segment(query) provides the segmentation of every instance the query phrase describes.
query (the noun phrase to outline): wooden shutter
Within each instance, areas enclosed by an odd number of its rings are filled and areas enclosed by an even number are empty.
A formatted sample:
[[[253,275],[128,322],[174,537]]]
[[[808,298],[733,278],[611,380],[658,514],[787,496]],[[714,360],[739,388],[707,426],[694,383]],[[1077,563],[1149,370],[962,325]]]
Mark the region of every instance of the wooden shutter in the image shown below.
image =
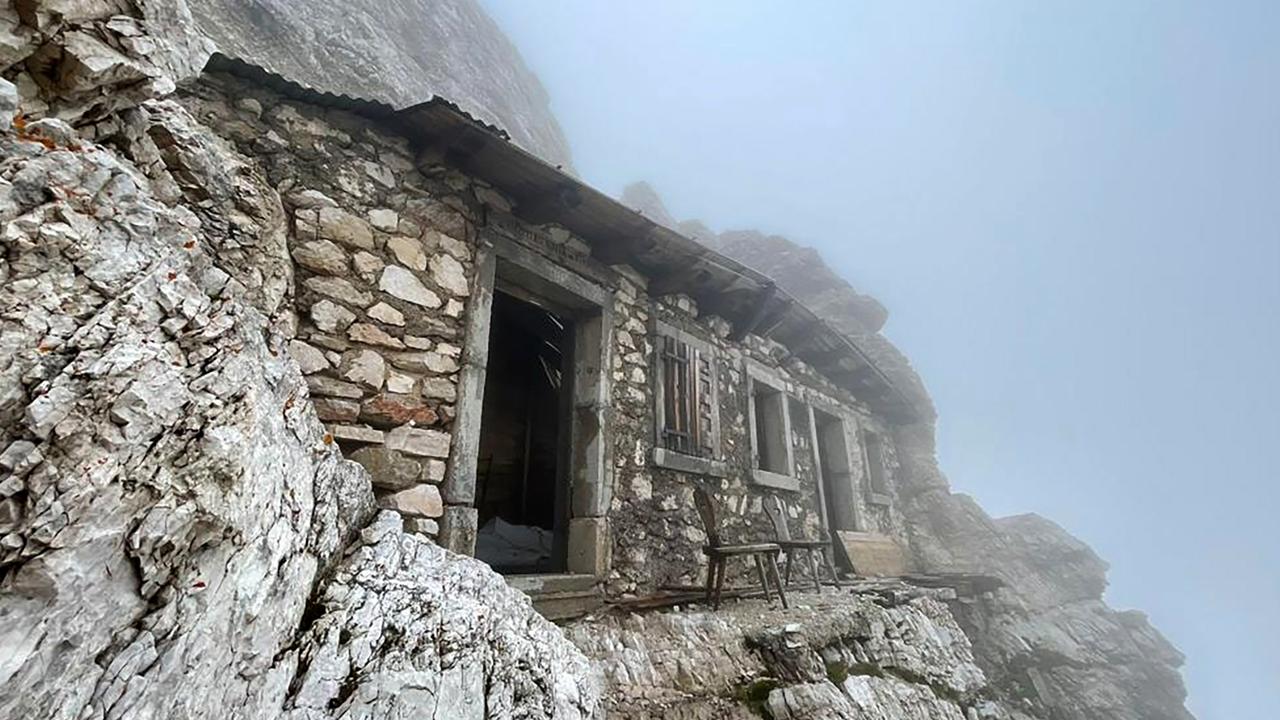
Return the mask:
[[[695,401],[698,432],[697,437],[699,456],[710,458],[715,457],[715,415],[718,411],[716,404],[715,382],[717,382],[714,355],[706,352],[696,352],[696,396]]]
[[[664,391],[664,413],[663,444],[667,449],[686,454],[694,454],[697,441],[697,415],[695,407],[696,385],[696,365],[695,352],[689,345],[669,336],[663,336],[662,362]]]

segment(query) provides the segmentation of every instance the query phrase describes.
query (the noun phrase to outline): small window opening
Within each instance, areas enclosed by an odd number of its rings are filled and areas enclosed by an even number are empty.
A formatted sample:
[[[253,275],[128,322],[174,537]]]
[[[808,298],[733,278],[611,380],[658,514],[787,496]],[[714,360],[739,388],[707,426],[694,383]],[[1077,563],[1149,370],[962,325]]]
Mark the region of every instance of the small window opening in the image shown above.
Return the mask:
[[[779,390],[758,381],[753,381],[753,395],[755,406],[755,424],[757,459],[758,469],[782,475],[790,475],[787,449],[789,441],[786,428],[785,415],[788,410],[787,395]]]
[[[870,432],[863,432],[863,439],[868,468],[869,488],[874,495],[887,496],[889,492],[886,474],[882,439],[877,435]]]

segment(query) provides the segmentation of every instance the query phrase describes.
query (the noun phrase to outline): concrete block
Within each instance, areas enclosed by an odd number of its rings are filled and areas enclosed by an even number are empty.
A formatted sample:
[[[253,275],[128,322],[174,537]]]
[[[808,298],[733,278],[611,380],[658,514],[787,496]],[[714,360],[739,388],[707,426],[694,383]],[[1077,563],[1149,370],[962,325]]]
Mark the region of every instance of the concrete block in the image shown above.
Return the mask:
[[[567,569],[571,573],[590,575],[600,579],[608,575],[611,565],[610,551],[612,546],[608,518],[588,517],[571,519],[569,526]]]

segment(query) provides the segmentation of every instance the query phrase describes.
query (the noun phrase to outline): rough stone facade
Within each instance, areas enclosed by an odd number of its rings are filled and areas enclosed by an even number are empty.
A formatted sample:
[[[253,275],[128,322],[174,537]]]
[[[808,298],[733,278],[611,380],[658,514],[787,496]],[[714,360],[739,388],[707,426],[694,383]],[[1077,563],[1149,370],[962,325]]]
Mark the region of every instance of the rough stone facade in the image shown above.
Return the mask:
[[[256,157],[266,178],[280,192],[295,271],[296,336],[288,348],[306,376],[317,414],[346,454],[370,469],[380,506],[402,512],[410,529],[435,537],[444,508],[440,490],[450,449],[461,355],[462,317],[471,288],[474,202],[468,204],[468,184],[444,171],[430,178],[415,169],[413,156],[404,140],[381,132],[361,118],[281,99],[277,94],[225,76],[207,75],[182,93],[182,104],[244,155]]]
[[[436,538],[446,506],[441,491],[452,444],[469,297],[478,280],[473,260],[480,243],[484,206],[504,202],[486,183],[443,166],[419,168],[408,142],[351,113],[291,99],[235,76],[207,73],[180,93],[181,104],[245,157],[251,157],[281,198],[287,246],[293,260],[295,332],[288,349],[305,375],[317,413],[343,452],[371,472],[379,506],[401,512],[409,529]],[[751,334],[742,342],[729,342],[731,324],[716,316],[702,316],[689,296],[649,296],[646,279],[629,266],[607,266],[582,253],[577,261],[594,281],[604,277],[613,300],[613,352],[610,392],[614,492],[608,513],[612,563],[604,580],[608,594],[619,597],[650,593],[663,586],[696,584],[703,578],[705,533],[692,501],[693,483],[704,483],[715,493],[726,541],[769,540],[773,531],[761,503],[767,494],[784,495],[795,534],[815,538],[821,533],[818,486],[807,405],[809,399],[856,414],[859,425],[891,438],[891,429],[863,404],[790,356],[785,347]],[[701,476],[663,468],[654,463],[654,318],[683,330],[716,347],[723,477]],[[781,491],[753,483],[746,363],[764,367],[790,385],[791,438],[798,492]],[[870,530],[906,541],[904,523],[891,504],[871,505],[863,493],[854,494]],[[587,243],[558,228],[526,225],[522,228],[586,248]],[[890,479],[899,467],[890,442],[883,460]],[[532,245],[547,262],[562,262],[555,249]],[[865,467],[855,464],[854,486],[863,487]],[[753,569],[743,563],[732,568],[739,577]]]

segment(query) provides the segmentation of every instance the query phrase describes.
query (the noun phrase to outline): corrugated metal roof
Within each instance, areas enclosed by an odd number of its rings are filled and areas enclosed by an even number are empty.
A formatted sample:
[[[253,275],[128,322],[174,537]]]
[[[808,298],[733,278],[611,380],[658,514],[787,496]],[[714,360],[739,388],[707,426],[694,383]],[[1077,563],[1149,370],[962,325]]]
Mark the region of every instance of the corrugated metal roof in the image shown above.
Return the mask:
[[[309,104],[340,108],[382,123],[414,144],[416,151],[431,150],[441,159],[499,189],[516,202],[515,213],[531,223],[541,224],[554,221],[588,242],[593,255],[607,264],[627,263],[651,279],[651,294],[685,293],[694,298],[705,313],[718,315],[741,327],[752,325],[784,345],[796,356],[882,414],[898,423],[918,419],[917,409],[856,343],[776,286],[770,278],[648,218],[513,144],[503,130],[480,121],[440,96],[401,110],[381,102],[317,91],[245,61],[215,53],[206,70],[234,74]]]

